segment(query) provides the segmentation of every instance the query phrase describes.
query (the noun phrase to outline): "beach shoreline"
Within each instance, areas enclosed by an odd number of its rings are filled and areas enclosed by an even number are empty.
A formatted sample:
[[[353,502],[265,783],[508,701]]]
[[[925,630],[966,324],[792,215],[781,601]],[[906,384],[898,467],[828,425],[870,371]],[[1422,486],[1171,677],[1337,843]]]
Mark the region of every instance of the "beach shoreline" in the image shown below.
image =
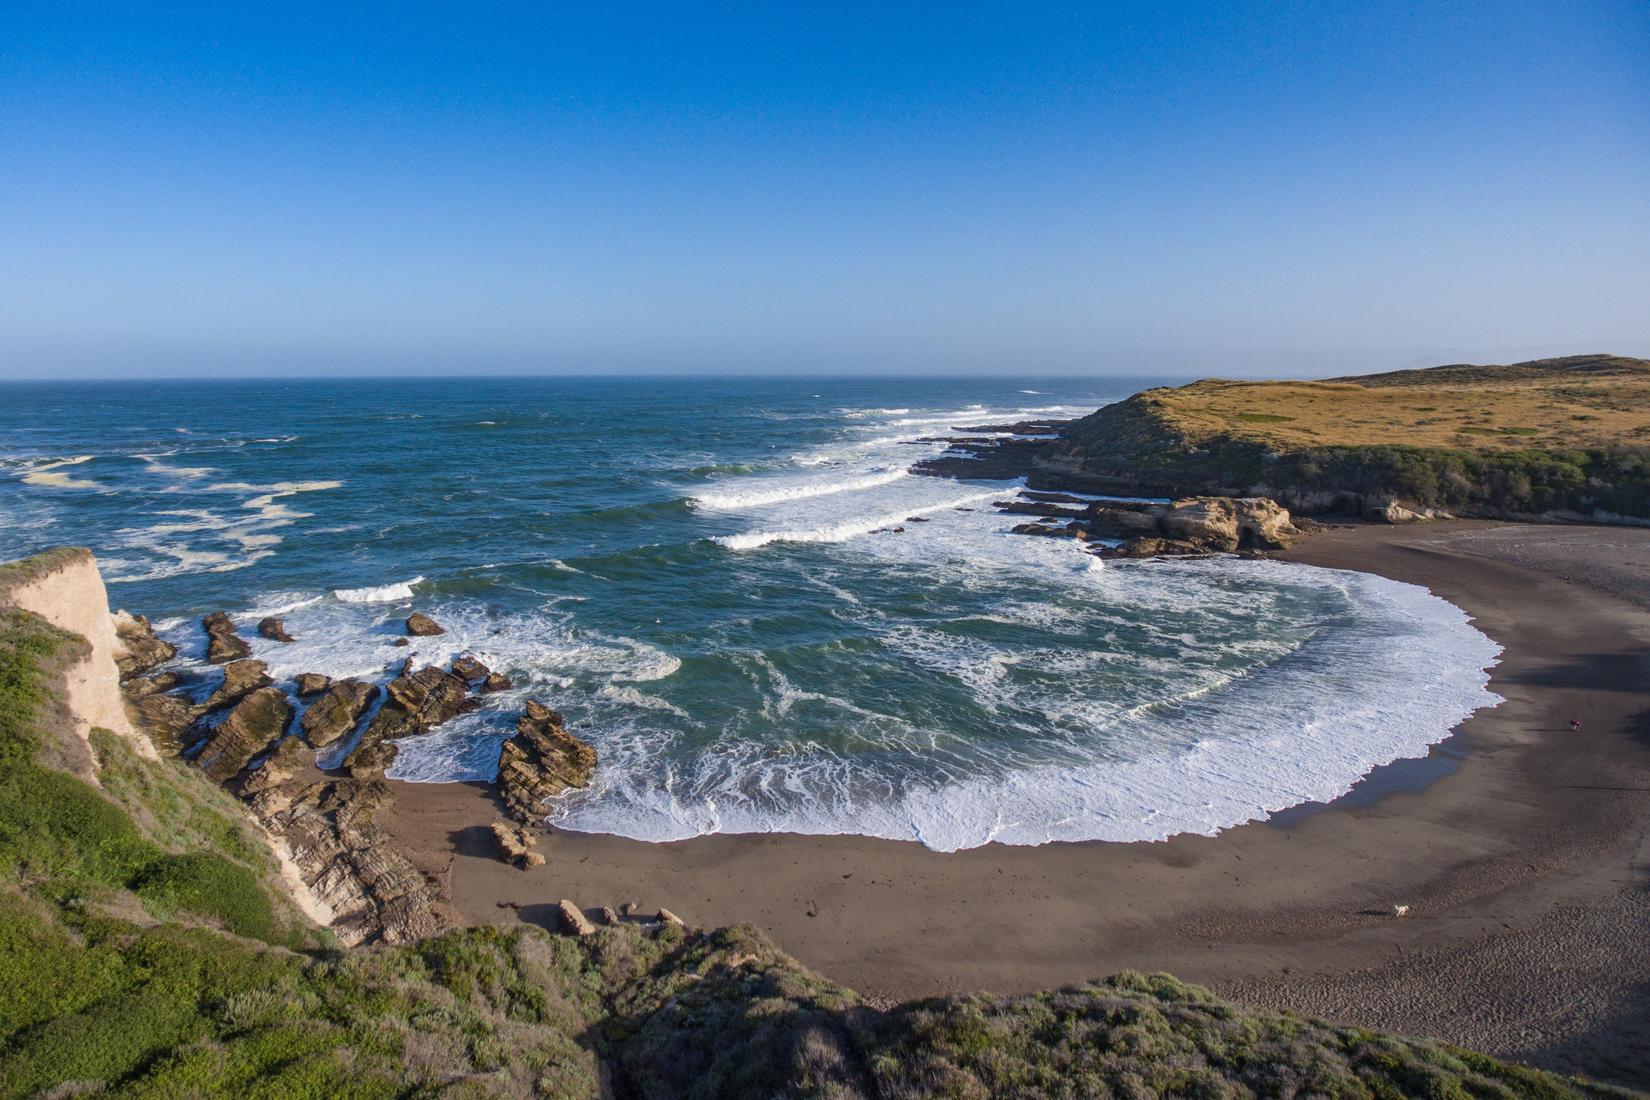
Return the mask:
[[[547,865],[527,872],[499,863],[487,827],[501,815],[487,784],[399,784],[383,824],[423,871],[445,885],[457,918],[467,923],[555,922],[554,904],[666,906],[699,926],[751,922],[802,962],[880,1002],[973,989],[1010,993],[1060,986],[1125,970],[1166,970],[1244,1002],[1447,1039],[1557,1069],[1650,1085],[1650,1025],[1638,1009],[1650,987],[1650,914],[1644,886],[1650,781],[1650,623],[1641,594],[1650,592],[1650,531],[1462,522],[1414,527],[1361,526],[1321,533],[1279,557],[1311,565],[1360,570],[1424,586],[1463,609],[1505,650],[1489,686],[1507,701],[1472,717],[1426,760],[1386,770],[1327,807],[1305,806],[1210,837],[1183,835],[1152,843],[1080,842],[935,853],[914,843],[849,836],[724,835],[661,844],[558,831],[539,842]],[[1565,728],[1572,716],[1585,722],[1579,736]]]

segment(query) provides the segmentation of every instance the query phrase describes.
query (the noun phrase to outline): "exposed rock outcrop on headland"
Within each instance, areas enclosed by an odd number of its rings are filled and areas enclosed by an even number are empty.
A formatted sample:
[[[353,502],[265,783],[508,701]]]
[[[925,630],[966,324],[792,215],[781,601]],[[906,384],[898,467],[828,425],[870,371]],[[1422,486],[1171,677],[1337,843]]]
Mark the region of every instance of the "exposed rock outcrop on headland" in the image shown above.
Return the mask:
[[[596,750],[567,731],[564,720],[558,712],[530,699],[517,724],[517,733],[501,746],[498,779],[499,793],[511,815],[521,822],[533,824],[543,820],[545,801],[568,790],[588,786],[597,764]]]
[[[1101,557],[1146,557],[1227,553],[1243,550],[1281,550],[1290,546],[1302,535],[1287,511],[1271,500],[1260,498],[1189,498],[1164,503],[1109,500],[1086,502],[1067,494],[1027,493],[1029,499],[997,502],[1001,512],[1042,516],[1039,521],[1015,526],[1014,533],[1110,542],[1121,540],[1119,545],[1105,545],[1096,551]]]
[[[301,717],[300,725],[305,738],[313,748],[322,748],[332,744],[352,732],[359,720],[379,694],[379,689],[374,685],[355,679],[346,679],[332,684],[323,691],[319,698],[310,704]]]
[[[239,774],[254,757],[272,747],[285,732],[292,716],[292,709],[284,693],[276,687],[262,687],[252,692],[235,704],[224,719],[211,729],[193,762],[217,782],[227,782]]]

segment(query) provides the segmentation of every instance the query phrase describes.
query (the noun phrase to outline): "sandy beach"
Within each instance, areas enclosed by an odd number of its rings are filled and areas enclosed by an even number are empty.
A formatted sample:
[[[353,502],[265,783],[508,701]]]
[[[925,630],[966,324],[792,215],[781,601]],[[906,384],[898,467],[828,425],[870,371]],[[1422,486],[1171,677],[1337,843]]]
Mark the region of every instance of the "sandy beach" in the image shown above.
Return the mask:
[[[554,922],[554,904],[666,906],[698,926],[751,922],[803,962],[881,1002],[974,988],[1006,993],[1051,987],[1125,970],[1166,970],[1251,1004],[1294,1009],[1346,1022],[1447,1039],[1551,1068],[1650,1086],[1650,916],[1645,877],[1650,795],[1650,529],[1555,527],[1459,522],[1418,527],[1344,527],[1314,537],[1284,557],[1306,564],[1363,570],[1422,585],[1466,610],[1506,650],[1489,686],[1507,701],[1468,720],[1426,760],[1384,768],[1330,807],[1303,807],[1211,837],[1181,836],[1156,844],[995,845],[944,855],[913,844],[851,837],[714,836],[661,845],[559,831],[541,842],[547,865],[525,872],[499,862],[486,827],[501,815],[484,785],[399,784],[385,824],[426,873],[444,882],[461,919],[475,923]]]

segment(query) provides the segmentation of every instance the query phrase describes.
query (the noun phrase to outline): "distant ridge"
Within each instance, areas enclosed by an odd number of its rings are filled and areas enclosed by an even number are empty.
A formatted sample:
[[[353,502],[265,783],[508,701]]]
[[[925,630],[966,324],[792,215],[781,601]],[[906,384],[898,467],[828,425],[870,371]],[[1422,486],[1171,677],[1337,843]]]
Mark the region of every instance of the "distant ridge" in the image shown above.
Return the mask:
[[[1362,375],[1331,378],[1326,381],[1357,384],[1367,387],[1420,385],[1467,385],[1551,378],[1553,374],[1604,375],[1625,375],[1650,373],[1650,360],[1601,353],[1532,360],[1506,365],[1451,364],[1425,368],[1416,368]]]

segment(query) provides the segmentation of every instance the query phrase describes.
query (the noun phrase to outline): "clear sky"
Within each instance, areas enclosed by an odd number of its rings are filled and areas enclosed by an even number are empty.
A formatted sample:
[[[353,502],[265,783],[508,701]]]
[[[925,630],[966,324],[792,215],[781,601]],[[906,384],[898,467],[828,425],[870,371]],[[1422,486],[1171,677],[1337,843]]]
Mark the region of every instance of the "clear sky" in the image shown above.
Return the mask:
[[[1650,2],[1007,4],[215,4],[9,0],[0,6],[0,376],[559,371],[1292,373],[1600,349],[1650,355]]]

